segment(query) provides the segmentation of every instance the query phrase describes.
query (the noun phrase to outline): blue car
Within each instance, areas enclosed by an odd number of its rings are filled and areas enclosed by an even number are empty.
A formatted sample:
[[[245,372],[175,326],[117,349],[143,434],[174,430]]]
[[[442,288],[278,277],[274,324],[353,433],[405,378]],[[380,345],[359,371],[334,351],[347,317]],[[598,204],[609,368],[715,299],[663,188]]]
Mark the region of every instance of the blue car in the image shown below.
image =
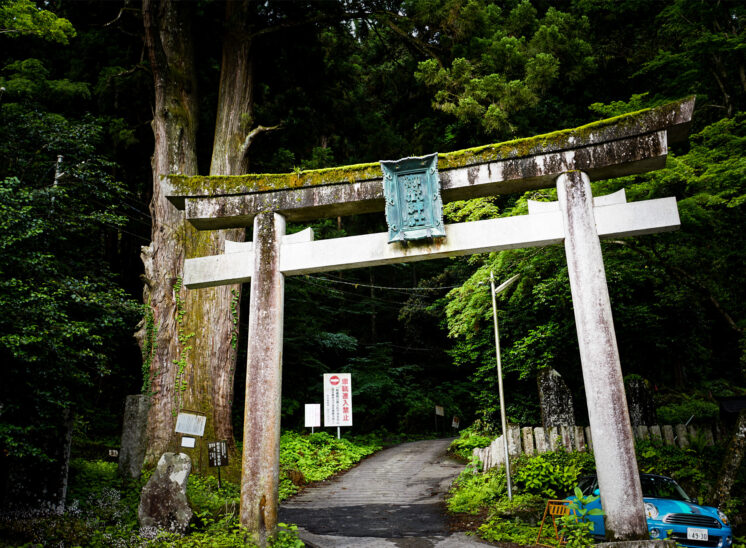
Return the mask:
[[[716,508],[697,504],[672,478],[650,474],[640,474],[649,535],[653,539],[673,539],[681,546],[696,547],[729,548],[732,544],[732,531],[726,515]],[[580,477],[578,486],[584,495],[598,494],[598,487],[596,475]],[[603,516],[592,516],[588,518],[594,525],[593,535],[602,538],[605,533]],[[599,499],[585,507],[589,508],[601,508],[601,503]]]

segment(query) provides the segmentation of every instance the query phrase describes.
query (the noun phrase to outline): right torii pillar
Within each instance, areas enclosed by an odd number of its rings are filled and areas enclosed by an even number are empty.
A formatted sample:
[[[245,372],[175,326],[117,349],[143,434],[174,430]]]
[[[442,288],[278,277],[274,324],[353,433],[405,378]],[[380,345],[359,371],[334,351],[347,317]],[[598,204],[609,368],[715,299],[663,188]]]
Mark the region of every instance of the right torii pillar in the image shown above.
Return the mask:
[[[590,181],[585,172],[571,171],[562,174],[556,179],[559,204],[563,219],[565,238],[565,247],[580,353],[601,501],[605,514],[606,536],[608,540],[649,539],[634,445],[634,439],[628,412],[600,242],[594,217]]]

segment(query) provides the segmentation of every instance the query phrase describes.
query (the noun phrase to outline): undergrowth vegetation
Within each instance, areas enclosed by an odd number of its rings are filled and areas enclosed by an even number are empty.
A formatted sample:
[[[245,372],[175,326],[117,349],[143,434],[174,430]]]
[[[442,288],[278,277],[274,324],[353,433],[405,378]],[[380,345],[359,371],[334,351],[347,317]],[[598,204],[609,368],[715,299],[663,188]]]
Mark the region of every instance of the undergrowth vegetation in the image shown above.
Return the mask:
[[[184,536],[162,532],[140,531],[137,514],[141,490],[151,474],[145,473],[138,481],[127,481],[118,476],[117,463],[76,459],[71,462],[67,509],[64,513],[28,514],[8,514],[0,517],[0,546],[35,546],[138,547],[158,548],[175,547],[221,547],[248,546],[245,533],[239,524],[240,486],[224,480],[219,488],[216,477],[202,477],[192,474],[188,479],[187,496],[194,514],[188,533]],[[305,483],[325,479],[352,466],[382,446],[373,436],[360,441],[336,438],[324,432],[306,436],[291,432],[284,432],[281,439],[280,472],[280,500],[284,500],[299,490]],[[276,537],[270,546],[274,548],[300,548],[304,545],[298,537],[296,525],[281,523]]]
[[[447,507],[450,513],[474,516],[482,523],[476,529],[480,537],[491,542],[508,542],[529,546],[535,545],[547,499],[562,499],[572,494],[580,476],[594,472],[595,466],[592,454],[560,450],[533,456],[521,455],[511,463],[512,502],[507,495],[507,478],[503,467],[492,468],[484,472],[480,471],[480,463],[473,460],[455,480],[447,498]],[[722,459],[723,447],[709,446],[695,438],[688,448],[683,449],[649,441],[639,441],[636,448],[640,472],[663,474],[675,478],[688,493],[702,503],[710,504],[709,497],[717,476],[717,468]],[[568,521],[557,524],[564,528],[566,538],[571,546],[584,546],[592,543],[590,523],[578,523],[573,515]],[[736,517],[742,507],[743,494],[746,483],[746,471],[741,470],[731,503],[723,509],[731,518]],[[544,535],[554,536],[551,523],[547,532],[546,523],[541,542],[552,543]],[[577,516],[585,515],[582,503],[576,510]],[[464,446],[462,439],[454,441],[454,445]]]

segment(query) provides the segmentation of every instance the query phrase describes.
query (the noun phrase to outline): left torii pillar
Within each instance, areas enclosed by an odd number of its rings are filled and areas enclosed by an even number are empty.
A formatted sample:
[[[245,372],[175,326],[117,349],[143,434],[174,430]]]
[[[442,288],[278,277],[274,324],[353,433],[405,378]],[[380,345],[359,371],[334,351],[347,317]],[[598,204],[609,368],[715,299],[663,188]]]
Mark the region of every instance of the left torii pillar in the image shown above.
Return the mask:
[[[277,525],[278,503],[282,362],[284,290],[284,276],[280,270],[280,245],[285,232],[285,219],[282,215],[269,211],[257,214],[254,218],[254,261],[250,289],[249,329],[244,421],[244,440],[242,456],[240,523],[254,536],[252,540],[262,546],[266,545],[267,537],[273,534]]]

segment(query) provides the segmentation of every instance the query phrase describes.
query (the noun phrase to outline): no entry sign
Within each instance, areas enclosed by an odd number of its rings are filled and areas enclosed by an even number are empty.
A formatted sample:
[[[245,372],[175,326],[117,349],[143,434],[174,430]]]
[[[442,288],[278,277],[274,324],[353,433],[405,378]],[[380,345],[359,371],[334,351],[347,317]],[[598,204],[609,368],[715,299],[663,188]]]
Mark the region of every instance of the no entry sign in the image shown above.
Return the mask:
[[[345,426],[352,426],[352,403],[351,374],[347,373],[340,373],[336,374],[324,374],[324,427]]]

